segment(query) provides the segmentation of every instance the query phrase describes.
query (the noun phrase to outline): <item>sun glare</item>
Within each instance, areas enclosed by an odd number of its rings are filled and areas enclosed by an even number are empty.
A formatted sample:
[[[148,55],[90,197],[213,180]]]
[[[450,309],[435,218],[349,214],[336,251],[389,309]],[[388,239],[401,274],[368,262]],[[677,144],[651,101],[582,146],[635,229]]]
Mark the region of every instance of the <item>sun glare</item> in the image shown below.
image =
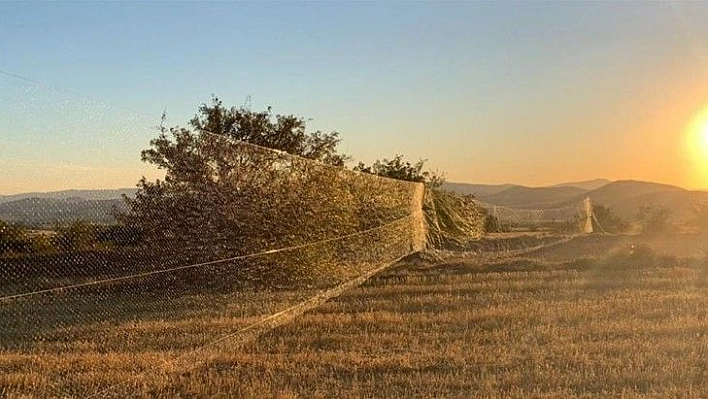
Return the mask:
[[[695,116],[688,126],[687,137],[688,150],[692,159],[693,168],[692,173],[695,184],[699,187],[708,187],[708,103]]]
[[[698,149],[698,156],[708,160],[708,106],[706,106],[697,116],[692,125],[693,134],[695,138],[696,151]]]

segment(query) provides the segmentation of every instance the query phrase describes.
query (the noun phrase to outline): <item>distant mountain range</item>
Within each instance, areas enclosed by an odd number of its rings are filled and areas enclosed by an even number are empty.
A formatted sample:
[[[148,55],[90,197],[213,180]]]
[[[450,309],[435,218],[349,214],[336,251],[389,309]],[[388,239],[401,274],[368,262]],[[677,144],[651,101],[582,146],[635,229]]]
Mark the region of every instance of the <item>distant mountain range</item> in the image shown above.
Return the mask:
[[[602,187],[613,182],[606,179],[599,178],[592,180],[587,181],[571,182],[563,183],[555,185],[554,187],[574,187],[583,189],[588,190],[594,190]]]
[[[136,189],[116,189],[114,190],[71,190],[41,193],[28,193],[0,196],[0,220],[13,223],[21,223],[32,226],[51,226],[57,223],[64,223],[79,220],[84,220],[99,223],[115,223],[114,212],[127,209],[122,197],[123,194],[130,196],[135,195]]]
[[[37,198],[62,200],[76,198],[87,200],[103,200],[118,199],[122,198],[122,195],[134,196],[137,191],[137,188],[124,188],[120,189],[86,190],[68,190],[49,192],[35,192],[6,195],[0,195],[0,204],[13,201],[31,198]]]
[[[576,187],[555,186],[551,187],[533,187],[515,186],[492,195],[480,196],[479,199],[490,204],[500,205],[512,208],[519,208],[523,209],[531,207],[531,209],[543,209],[556,208],[561,203],[572,200],[578,197],[584,196],[588,191],[584,189]]]
[[[492,185],[484,184],[477,184],[459,183],[445,182],[442,187],[443,189],[458,193],[459,194],[468,194],[473,195],[479,198],[484,197],[498,193],[514,187],[518,187],[517,185],[511,184]]]
[[[625,180],[613,182],[605,179],[564,183],[546,187],[528,187],[512,184],[490,185],[486,184],[444,183],[443,189],[463,194],[474,194],[481,202],[516,209],[552,210],[580,203],[588,196],[593,202],[609,206],[620,216],[628,220],[632,219],[641,205],[650,204],[667,207],[671,209],[674,220],[686,220],[691,217],[693,204],[697,201],[708,201],[708,192],[687,190],[676,186],[642,181]],[[137,189],[124,188],[111,190],[69,190],[43,193],[39,192],[0,196],[0,220],[8,222],[18,222],[34,226],[48,226],[80,219],[100,223],[111,223],[115,221],[113,216],[114,211],[126,210],[126,205],[122,199],[122,195],[133,196]]]
[[[527,187],[519,185],[482,185],[458,183],[445,183],[442,188],[455,192],[465,194],[474,194],[481,202],[516,209],[529,209],[546,210],[566,207],[575,203],[579,203],[589,197],[593,202],[609,206],[620,216],[628,220],[633,218],[640,206],[650,204],[665,206],[671,210],[673,219],[679,221],[691,218],[694,204],[698,201],[708,201],[708,191],[692,191],[675,186],[650,182],[630,180],[612,181],[601,179],[588,181],[565,183],[547,187]]]

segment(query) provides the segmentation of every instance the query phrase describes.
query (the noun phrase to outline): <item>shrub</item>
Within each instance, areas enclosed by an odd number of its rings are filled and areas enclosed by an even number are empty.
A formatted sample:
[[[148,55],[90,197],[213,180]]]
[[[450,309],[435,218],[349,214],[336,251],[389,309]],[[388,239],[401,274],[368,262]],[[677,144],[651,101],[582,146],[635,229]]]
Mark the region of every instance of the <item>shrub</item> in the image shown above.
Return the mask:
[[[611,207],[600,204],[593,204],[593,213],[597,222],[603,231],[614,233],[618,233],[627,232],[631,227],[629,223],[615,214]]]
[[[55,234],[51,240],[58,250],[69,252],[74,252],[96,248],[98,243],[96,237],[96,227],[87,222],[78,220],[65,225],[59,225],[55,227]]]
[[[27,229],[23,226],[19,224],[9,224],[0,220],[0,255],[19,253],[25,253],[31,248],[29,235]]]
[[[462,196],[447,192],[436,190],[426,190],[426,196],[424,208],[425,217],[428,227],[428,242],[436,248],[458,248],[465,247],[470,240],[477,239],[484,233],[485,210],[476,203],[473,196],[467,195]]]
[[[628,269],[652,267],[669,267],[677,264],[678,258],[672,256],[660,254],[650,247],[646,245],[641,245],[630,244],[628,247],[611,253],[602,263],[602,266],[606,268],[621,268]]]
[[[508,232],[509,228],[501,223],[498,217],[491,214],[486,214],[484,221],[484,233],[497,233]]]
[[[693,203],[692,212],[693,210],[693,223],[699,231],[704,232],[708,232],[708,200],[701,202],[697,201]]]
[[[95,237],[97,241],[103,244],[114,246],[121,246],[134,245],[140,243],[143,238],[143,232],[137,228],[120,224],[114,224],[116,225],[100,226],[95,226]]]
[[[643,233],[652,234],[660,233],[668,231],[670,227],[671,215],[670,209],[664,206],[658,206],[651,204],[639,206],[640,207],[637,213],[637,219]]]

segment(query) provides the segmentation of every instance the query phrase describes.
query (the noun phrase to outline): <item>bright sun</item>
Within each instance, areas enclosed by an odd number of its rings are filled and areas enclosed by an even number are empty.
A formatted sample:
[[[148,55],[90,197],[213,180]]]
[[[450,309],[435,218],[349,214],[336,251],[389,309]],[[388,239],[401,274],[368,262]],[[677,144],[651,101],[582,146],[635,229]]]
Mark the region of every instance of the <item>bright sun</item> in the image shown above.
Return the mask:
[[[708,105],[705,105],[696,115],[692,121],[688,124],[687,137],[688,151],[693,165],[691,173],[696,186],[705,188],[708,183]]]
[[[698,157],[699,159],[708,160],[708,105],[701,110],[691,122],[689,126],[690,144],[694,153],[694,156]]]

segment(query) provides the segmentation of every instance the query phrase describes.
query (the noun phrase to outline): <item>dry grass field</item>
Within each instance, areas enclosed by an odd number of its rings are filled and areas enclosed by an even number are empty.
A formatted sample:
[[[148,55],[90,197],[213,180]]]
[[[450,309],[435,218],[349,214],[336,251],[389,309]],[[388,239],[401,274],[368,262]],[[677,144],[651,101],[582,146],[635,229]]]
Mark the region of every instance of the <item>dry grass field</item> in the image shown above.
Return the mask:
[[[317,295],[317,291],[304,289],[296,291],[246,291],[229,294],[188,295],[177,298],[155,298],[153,294],[130,293],[125,295],[113,294],[103,298],[104,304],[85,303],[80,297],[70,296],[68,300],[29,301],[25,307],[11,303],[0,306],[0,397],[88,397],[105,391],[105,397],[143,396],[145,386],[165,383],[175,371],[186,370],[220,351],[225,343],[230,347],[243,342],[269,327],[268,323],[221,342],[214,342],[295,304]]]
[[[671,239],[612,237],[588,237],[520,257],[492,260],[462,257],[439,262],[413,260],[397,266],[294,320],[248,341],[224,341],[176,362],[165,362],[204,342],[192,338],[253,319],[253,315],[279,309],[265,297],[243,309],[229,314],[212,314],[207,309],[193,310],[188,318],[74,327],[64,339],[34,343],[34,348],[4,348],[0,354],[0,397],[88,396],[109,385],[129,381],[105,396],[173,397],[595,397],[708,397],[708,261],[702,247],[704,238],[691,236]],[[655,251],[664,248],[672,256],[664,256]],[[134,374],[146,371],[139,379]]]

